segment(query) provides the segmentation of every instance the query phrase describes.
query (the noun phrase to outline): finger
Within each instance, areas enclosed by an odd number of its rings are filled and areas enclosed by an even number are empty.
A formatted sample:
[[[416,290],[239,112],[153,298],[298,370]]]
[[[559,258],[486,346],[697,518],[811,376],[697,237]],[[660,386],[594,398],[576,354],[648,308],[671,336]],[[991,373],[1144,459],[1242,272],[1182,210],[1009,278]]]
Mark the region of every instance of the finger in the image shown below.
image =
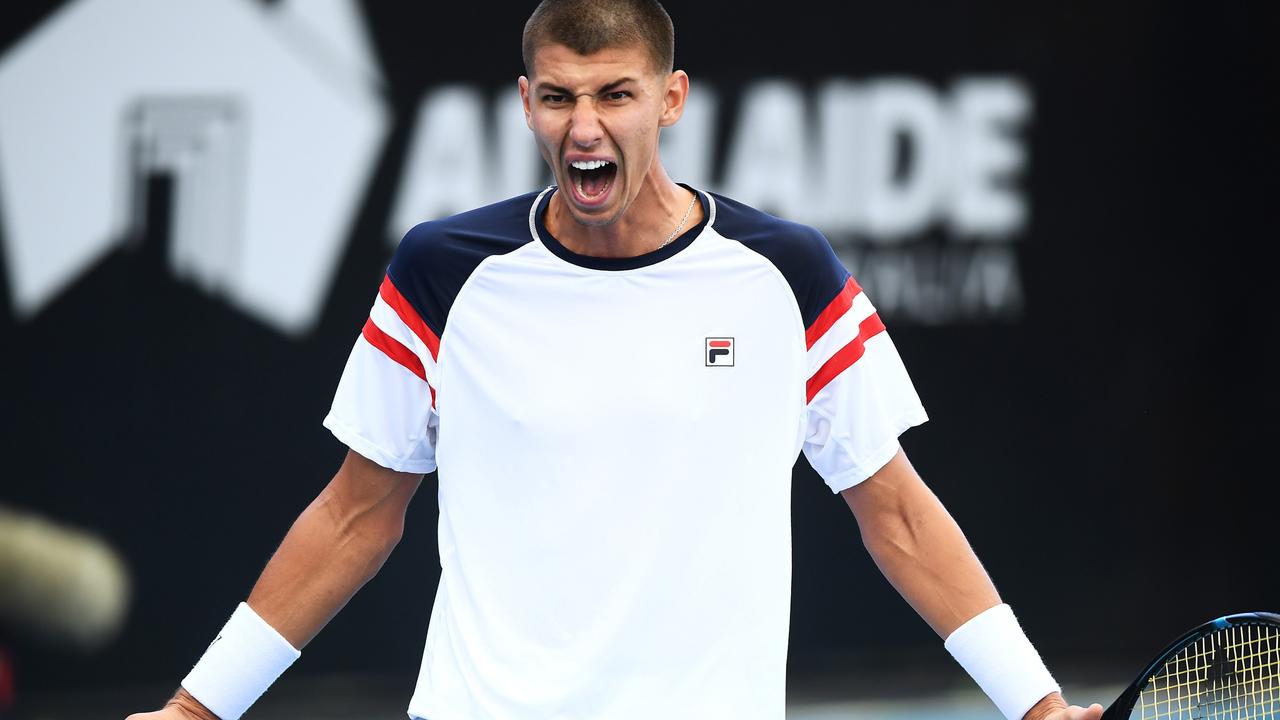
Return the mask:
[[[1068,720],[1099,720],[1103,713],[1103,706],[1097,703],[1095,703],[1086,708],[1073,705],[1068,707],[1064,717]]]

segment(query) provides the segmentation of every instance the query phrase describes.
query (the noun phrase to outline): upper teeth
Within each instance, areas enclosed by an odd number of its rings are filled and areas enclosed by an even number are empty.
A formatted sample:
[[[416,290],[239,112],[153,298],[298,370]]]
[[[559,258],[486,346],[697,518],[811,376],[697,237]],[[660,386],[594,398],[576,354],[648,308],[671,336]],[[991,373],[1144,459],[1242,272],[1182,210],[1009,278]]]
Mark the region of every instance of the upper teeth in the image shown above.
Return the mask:
[[[580,170],[591,170],[598,169],[608,164],[608,161],[600,160],[582,160],[572,162],[571,166]]]

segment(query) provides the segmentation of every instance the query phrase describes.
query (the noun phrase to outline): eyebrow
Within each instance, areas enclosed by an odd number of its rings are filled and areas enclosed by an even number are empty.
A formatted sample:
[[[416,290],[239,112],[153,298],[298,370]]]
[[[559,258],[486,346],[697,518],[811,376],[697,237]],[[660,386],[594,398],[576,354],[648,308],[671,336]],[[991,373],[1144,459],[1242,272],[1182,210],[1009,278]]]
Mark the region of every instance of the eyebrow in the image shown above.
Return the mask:
[[[574,94],[570,89],[544,82],[540,82],[537,86],[537,91],[539,94],[549,92],[566,95],[573,96]],[[599,88],[595,94],[602,94],[607,93],[621,86],[634,81],[632,78],[625,77],[607,84]]]

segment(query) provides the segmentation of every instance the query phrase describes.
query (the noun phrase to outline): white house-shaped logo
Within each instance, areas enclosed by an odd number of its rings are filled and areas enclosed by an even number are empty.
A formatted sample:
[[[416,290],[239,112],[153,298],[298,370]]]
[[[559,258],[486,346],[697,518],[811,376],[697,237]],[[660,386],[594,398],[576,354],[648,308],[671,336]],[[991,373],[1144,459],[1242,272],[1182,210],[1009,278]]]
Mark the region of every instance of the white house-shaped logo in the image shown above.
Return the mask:
[[[145,178],[160,171],[174,179],[170,269],[283,332],[303,333],[317,317],[389,120],[357,7],[352,0],[299,0],[266,7],[244,0],[79,0],[55,14],[0,59],[0,219],[13,306],[20,317],[31,317],[111,248],[138,234],[145,214]]]

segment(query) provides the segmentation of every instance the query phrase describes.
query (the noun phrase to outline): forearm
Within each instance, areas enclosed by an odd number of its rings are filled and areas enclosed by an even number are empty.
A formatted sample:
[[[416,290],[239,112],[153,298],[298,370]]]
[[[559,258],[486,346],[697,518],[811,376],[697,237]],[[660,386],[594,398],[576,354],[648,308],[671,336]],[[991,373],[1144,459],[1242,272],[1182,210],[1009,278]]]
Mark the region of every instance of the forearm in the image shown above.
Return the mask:
[[[959,627],[1001,603],[1001,599],[956,522],[911,467],[904,454],[899,452],[886,466],[864,482],[842,493],[857,518],[865,547],[887,579],[942,638],[949,638]],[[1067,706],[1059,692],[1039,693],[1054,685],[1051,677],[1038,675],[1032,666],[1040,663],[1038,657],[1031,661],[1024,657],[1019,667],[1031,673],[1017,682],[1028,682],[1031,699],[1014,692],[999,686],[992,698],[1005,712],[1022,713],[1026,707],[1024,720],[1039,720],[1062,711]],[[974,677],[981,685],[986,674]]]
[[[299,516],[261,574],[246,603],[292,645],[301,650],[381,567],[399,540],[403,530],[404,510],[421,478],[412,478],[393,486],[377,485],[374,491],[349,459],[339,474]]]
[[[379,542],[377,534],[359,530],[361,522],[345,521],[332,508],[334,501],[327,488],[297,519],[260,576],[247,601],[249,607],[295,648],[302,649],[377,570],[388,555],[394,542]],[[179,708],[185,715],[203,720],[218,720],[217,716],[182,686],[165,706]]]
[[[377,571],[385,560],[393,544],[356,527],[346,526],[329,511],[323,496],[307,507],[297,519],[261,574],[247,600],[250,607],[296,648],[302,649]]]
[[[886,578],[933,629],[944,638],[969,619],[1001,602],[999,595],[959,527],[937,498],[912,470],[904,455],[900,453],[883,471],[845,492],[845,498],[857,518],[864,545]]]
[[[406,508],[421,481],[421,476],[387,470],[351,451],[334,478],[297,518],[260,576],[246,602],[250,610],[237,609],[224,629],[233,639],[209,650],[161,712],[131,718],[218,720],[202,700],[236,717],[276,678],[320,630],[380,568],[402,535]],[[248,659],[259,663],[249,672],[243,668]]]

